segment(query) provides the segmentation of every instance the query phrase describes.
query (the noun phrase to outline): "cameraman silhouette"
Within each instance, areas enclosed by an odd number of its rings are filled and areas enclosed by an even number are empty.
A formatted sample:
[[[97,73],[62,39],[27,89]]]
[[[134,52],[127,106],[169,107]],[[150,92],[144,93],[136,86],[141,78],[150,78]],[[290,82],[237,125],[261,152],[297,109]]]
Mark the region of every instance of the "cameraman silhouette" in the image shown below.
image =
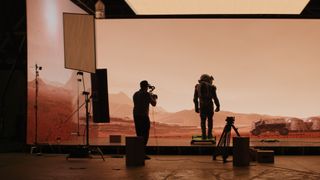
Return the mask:
[[[150,124],[149,113],[149,104],[153,105],[151,106],[156,106],[157,101],[156,101],[158,97],[154,94],[152,94],[152,92],[155,88],[156,87],[150,85],[147,80],[144,80],[140,82],[140,90],[134,93],[133,97],[134,105],[133,111],[134,119],[136,134],[137,136],[141,136],[144,138],[144,142],[145,146],[147,145],[149,137]],[[150,159],[147,155],[144,159]],[[150,89],[150,91],[147,90]]]
[[[201,121],[202,139],[206,139],[206,138],[210,139],[213,137],[212,133],[213,123],[214,107],[212,99],[213,99],[216,106],[215,112],[221,111],[220,110],[220,105],[219,100],[216,93],[216,87],[212,84],[214,79],[213,77],[206,74],[203,74],[198,81],[199,82],[195,87],[194,96],[193,100],[195,105],[195,111],[200,114]],[[208,134],[206,134],[206,119],[208,119]],[[200,108],[199,106],[200,103]]]

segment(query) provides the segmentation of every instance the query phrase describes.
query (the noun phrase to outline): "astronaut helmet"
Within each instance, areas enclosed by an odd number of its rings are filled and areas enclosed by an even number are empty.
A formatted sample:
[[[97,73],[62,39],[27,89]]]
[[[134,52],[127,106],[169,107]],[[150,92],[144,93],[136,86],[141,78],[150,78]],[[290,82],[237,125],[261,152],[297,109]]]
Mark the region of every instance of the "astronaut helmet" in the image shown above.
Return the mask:
[[[200,82],[206,82],[212,84],[213,79],[214,80],[213,76],[211,76],[207,74],[203,74],[200,76],[200,80],[198,80],[200,84]]]

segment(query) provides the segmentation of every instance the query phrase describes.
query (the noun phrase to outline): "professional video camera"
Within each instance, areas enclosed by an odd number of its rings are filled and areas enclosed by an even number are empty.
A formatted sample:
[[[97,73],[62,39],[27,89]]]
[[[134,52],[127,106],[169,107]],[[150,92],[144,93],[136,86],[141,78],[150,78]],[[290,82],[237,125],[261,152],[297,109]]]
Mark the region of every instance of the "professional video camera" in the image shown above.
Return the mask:
[[[235,120],[235,117],[231,117],[229,115],[226,119],[227,125],[233,125]]]
[[[154,89],[155,91],[155,86],[153,86],[149,85],[148,88],[150,89],[149,92],[151,96],[155,99],[156,99],[159,97],[155,94],[153,94]]]

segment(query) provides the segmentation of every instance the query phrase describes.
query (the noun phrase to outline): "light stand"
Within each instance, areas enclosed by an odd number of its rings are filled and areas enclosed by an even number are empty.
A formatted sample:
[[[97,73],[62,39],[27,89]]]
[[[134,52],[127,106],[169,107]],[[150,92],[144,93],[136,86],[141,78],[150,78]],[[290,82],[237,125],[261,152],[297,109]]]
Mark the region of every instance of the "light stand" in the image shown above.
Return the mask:
[[[90,115],[89,108],[88,108],[90,100],[89,97],[89,92],[83,91],[83,95],[85,96],[85,103],[86,119],[86,145],[88,148],[90,144],[89,141],[89,121]]]
[[[85,90],[85,86],[83,74],[82,73],[82,77],[83,87],[84,91],[81,94],[85,96],[85,101],[86,127],[86,145],[79,149],[78,149],[72,153],[71,153],[67,156],[67,160],[70,158],[91,158],[91,153],[94,151],[98,152],[103,160],[104,162],[105,160],[103,154],[100,148],[98,147],[91,147],[89,141],[89,121],[90,117],[89,106],[90,100],[89,95],[90,93],[86,91]]]
[[[77,124],[78,122],[77,126],[78,124],[77,129],[77,135],[80,136],[80,122],[79,107],[80,109],[79,104],[80,106],[79,99],[79,83],[82,81],[81,78],[77,78],[77,109],[78,107],[77,116],[77,122],[78,120]],[[83,73],[82,72],[78,72],[77,75],[82,75],[83,77]]]
[[[226,124],[223,131],[217,146],[216,149],[213,154],[213,160],[216,160],[216,157],[219,155],[221,155],[223,159],[224,164],[225,163],[227,162],[228,154],[228,147],[230,144],[231,133],[231,129],[232,129],[236,132],[237,136],[241,137],[237,129],[234,125],[235,118],[233,117],[227,117],[226,120],[227,123]]]
[[[70,134],[80,136],[80,112],[79,112],[82,107],[85,103],[85,102],[80,105],[80,100],[79,93],[80,95],[79,88],[79,83],[83,82],[82,81],[82,79],[78,77],[77,78],[77,109],[73,112],[71,114],[67,119],[68,120],[70,120],[76,112],[77,114],[77,131],[75,132],[73,132]],[[77,72],[77,76],[83,76],[83,72]]]
[[[30,153],[33,154],[35,150],[36,152],[37,150],[37,155],[41,155],[41,148],[38,144],[38,112],[38,95],[39,87],[38,83],[39,71],[42,70],[42,67],[35,64],[35,75],[36,73],[35,82],[35,103],[34,107],[35,113],[35,131],[34,146],[31,147],[31,149]]]

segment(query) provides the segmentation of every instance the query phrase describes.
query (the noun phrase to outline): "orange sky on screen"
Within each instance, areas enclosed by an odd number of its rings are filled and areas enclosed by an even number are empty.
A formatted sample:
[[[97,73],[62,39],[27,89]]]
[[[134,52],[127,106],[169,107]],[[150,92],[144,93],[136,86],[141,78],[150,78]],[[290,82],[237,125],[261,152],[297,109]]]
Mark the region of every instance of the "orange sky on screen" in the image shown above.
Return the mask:
[[[103,53],[98,51],[99,66],[108,68],[109,92],[124,92],[130,97],[139,87],[140,80],[146,79],[156,86],[155,93],[159,94],[159,105],[169,111],[176,111],[193,108],[192,101],[194,86],[202,73],[209,73],[215,77],[222,110],[247,113],[258,113],[274,115],[284,115],[300,117],[306,117],[320,114],[319,106],[320,98],[319,68],[320,64],[319,58],[320,26],[319,20],[279,20],[257,19],[193,19],[139,20],[110,20],[114,25],[105,29],[104,37],[100,36],[104,44],[96,45],[103,49]],[[27,5],[28,21],[28,81],[33,80],[34,76],[32,67],[36,62],[42,66],[41,76],[44,80],[63,84],[67,82],[73,71],[64,69],[62,12],[70,12],[85,13],[69,1],[31,0]]]

